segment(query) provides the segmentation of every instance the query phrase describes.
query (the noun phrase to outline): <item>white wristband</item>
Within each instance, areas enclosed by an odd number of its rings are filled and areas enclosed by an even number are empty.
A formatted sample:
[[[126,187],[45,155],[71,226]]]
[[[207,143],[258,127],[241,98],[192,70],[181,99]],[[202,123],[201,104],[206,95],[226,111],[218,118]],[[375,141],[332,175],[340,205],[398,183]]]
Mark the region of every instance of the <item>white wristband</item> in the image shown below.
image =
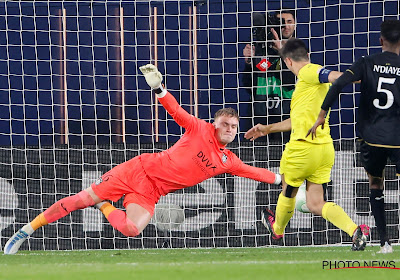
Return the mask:
[[[155,92],[157,97],[160,98],[164,97],[167,93],[168,91],[161,85],[160,84],[159,88],[153,89]]]
[[[164,87],[162,91],[160,94],[157,94],[157,97],[160,98],[164,97],[168,92]]]

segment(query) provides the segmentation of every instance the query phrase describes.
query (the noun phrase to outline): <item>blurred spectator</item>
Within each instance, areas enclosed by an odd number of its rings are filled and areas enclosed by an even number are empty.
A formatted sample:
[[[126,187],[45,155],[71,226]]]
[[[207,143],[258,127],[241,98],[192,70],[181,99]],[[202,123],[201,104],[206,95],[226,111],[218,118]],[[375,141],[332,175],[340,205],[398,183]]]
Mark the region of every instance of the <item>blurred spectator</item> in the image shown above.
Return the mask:
[[[295,12],[291,10],[282,10],[272,14],[253,13],[253,33],[252,44],[247,44],[243,50],[243,55],[245,59],[244,73],[242,80],[245,87],[252,98],[252,110],[253,122],[249,125],[252,126],[258,123],[265,124],[269,124],[279,122],[285,119],[289,118],[290,106],[290,101],[294,90],[295,78],[293,74],[286,66],[280,58],[279,53],[280,49],[287,39],[295,36],[296,23]],[[270,140],[274,140],[282,142],[288,142],[290,133],[288,132],[283,134],[272,134],[268,136]],[[261,141],[267,141],[263,136]]]

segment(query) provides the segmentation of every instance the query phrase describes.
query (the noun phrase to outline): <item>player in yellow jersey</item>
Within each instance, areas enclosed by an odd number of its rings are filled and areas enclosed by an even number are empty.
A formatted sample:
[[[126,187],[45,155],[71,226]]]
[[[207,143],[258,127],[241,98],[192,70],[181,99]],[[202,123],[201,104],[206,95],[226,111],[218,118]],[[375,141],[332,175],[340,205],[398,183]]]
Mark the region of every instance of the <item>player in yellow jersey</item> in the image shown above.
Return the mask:
[[[344,231],[353,238],[352,250],[364,250],[369,232],[368,226],[364,225],[357,226],[340,206],[332,202],[326,202],[324,198],[324,190],[330,179],[331,170],[334,163],[334,149],[328,122],[330,116],[327,116],[324,130],[318,128],[316,132],[317,137],[306,136],[309,129],[314,123],[331,83],[335,81],[342,73],[325,69],[321,66],[310,62],[307,48],[302,40],[293,38],[287,41],[281,51],[281,55],[287,66],[298,78],[291,102],[290,118],[284,121],[268,125],[257,124],[245,134],[245,138],[252,140],[271,133],[278,132],[291,131],[290,140],[286,145],[280,164],[280,172],[282,176],[282,191],[278,199],[275,216],[271,210],[265,209],[262,213],[262,222],[270,232],[273,239],[281,239],[286,226],[293,215],[295,204],[295,197],[299,187],[306,179],[306,196],[307,206],[313,214],[320,215],[325,219]]]

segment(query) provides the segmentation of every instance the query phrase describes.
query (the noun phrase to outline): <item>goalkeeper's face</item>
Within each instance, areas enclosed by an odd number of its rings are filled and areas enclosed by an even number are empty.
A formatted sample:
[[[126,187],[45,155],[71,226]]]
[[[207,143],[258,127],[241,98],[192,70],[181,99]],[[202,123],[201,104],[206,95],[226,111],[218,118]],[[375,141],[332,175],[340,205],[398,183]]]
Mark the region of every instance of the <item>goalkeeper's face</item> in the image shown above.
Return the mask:
[[[238,119],[235,117],[225,115],[221,115],[215,119],[213,124],[216,130],[215,135],[220,144],[225,145],[226,145],[232,142],[235,138],[237,133],[238,127]]]

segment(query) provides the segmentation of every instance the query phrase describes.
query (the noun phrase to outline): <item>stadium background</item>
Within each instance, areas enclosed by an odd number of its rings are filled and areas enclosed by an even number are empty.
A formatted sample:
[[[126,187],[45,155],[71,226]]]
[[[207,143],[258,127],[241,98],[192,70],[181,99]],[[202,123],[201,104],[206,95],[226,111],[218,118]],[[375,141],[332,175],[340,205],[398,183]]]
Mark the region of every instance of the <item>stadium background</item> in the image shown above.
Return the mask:
[[[0,3],[0,148],[2,167],[0,171],[0,204],[2,244],[18,228],[60,198],[79,191],[103,172],[139,153],[159,151],[176,142],[183,131],[160,109],[160,143],[155,143],[152,126],[154,117],[151,95],[145,82],[138,72],[138,67],[151,61],[149,13],[154,6],[158,6],[159,24],[159,68],[166,78],[166,85],[185,109],[189,110],[189,48],[188,13],[193,1],[108,1],[24,2],[6,1]],[[107,224],[87,226],[91,219],[99,219],[96,213],[79,211],[40,231],[24,246],[31,249],[116,248],[161,247],[167,240],[172,247],[232,247],[268,245],[272,242],[259,222],[259,209],[275,202],[279,191],[276,187],[235,179],[227,174],[181,193],[198,200],[212,190],[220,191],[219,195],[211,195],[204,204],[183,202],[188,223],[182,229],[169,232],[161,231],[151,224],[140,237],[127,239],[115,231]],[[278,10],[282,1],[212,1],[198,3],[198,50],[199,118],[210,120],[214,112],[224,106],[237,107],[242,118],[240,125],[245,128],[249,121],[248,108],[252,104],[240,81],[243,64],[242,50],[251,37],[251,13],[257,11],[264,12]],[[380,51],[378,44],[379,26],[383,15],[397,17],[399,9],[398,1],[345,1],[336,1],[300,1],[283,1],[284,7],[297,9],[297,37],[305,40],[309,46],[312,62],[324,65],[333,70],[345,70],[358,57]],[[369,212],[367,183],[356,155],[355,128],[354,129],[356,96],[352,94],[344,94],[340,100],[341,112],[333,111],[331,118],[332,132],[337,150],[337,161],[331,185],[341,188],[330,188],[329,199],[340,200],[346,210],[353,210],[359,221],[372,221]],[[296,215],[297,221],[290,224],[284,245],[313,245],[351,242],[349,238],[317,217]],[[243,130],[232,148],[245,161],[277,171],[282,148],[277,144],[266,149],[267,143],[250,144],[243,139]],[[67,10],[67,81],[69,129],[69,145],[63,144],[60,126],[62,121],[61,98],[63,83],[61,20],[62,8]],[[393,168],[388,168],[386,189],[394,194],[387,202],[390,238],[399,241],[398,185]],[[121,143],[122,139],[118,132],[121,125],[121,88],[119,14],[121,5],[124,9],[126,143]],[[352,93],[354,89],[350,87],[346,91]]]

